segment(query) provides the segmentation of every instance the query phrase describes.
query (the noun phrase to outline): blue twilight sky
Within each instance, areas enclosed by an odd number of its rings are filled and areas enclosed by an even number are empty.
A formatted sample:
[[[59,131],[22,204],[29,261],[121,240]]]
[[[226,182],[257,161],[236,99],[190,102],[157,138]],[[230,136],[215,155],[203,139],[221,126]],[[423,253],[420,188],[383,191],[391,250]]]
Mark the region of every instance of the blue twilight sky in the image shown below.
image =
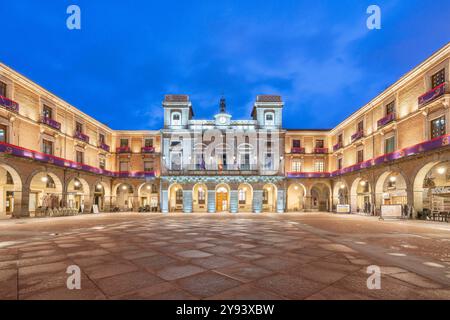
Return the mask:
[[[450,6],[448,0],[402,0],[376,1],[354,0],[263,1],[253,0],[227,1],[146,1],[66,0],[50,1],[0,0],[2,23],[0,60],[88,114],[116,129],[159,129],[162,124],[162,97],[169,92],[190,94],[197,119],[210,118],[217,112],[221,93],[225,95],[229,112],[237,119],[248,119],[256,94],[281,94],[285,100],[284,123],[285,128],[330,128],[337,124],[438,49],[450,41]],[[366,9],[371,4],[380,5],[382,12],[382,30],[369,31],[366,26]],[[72,3],[81,7],[82,29],[77,32],[66,29],[66,9]]]

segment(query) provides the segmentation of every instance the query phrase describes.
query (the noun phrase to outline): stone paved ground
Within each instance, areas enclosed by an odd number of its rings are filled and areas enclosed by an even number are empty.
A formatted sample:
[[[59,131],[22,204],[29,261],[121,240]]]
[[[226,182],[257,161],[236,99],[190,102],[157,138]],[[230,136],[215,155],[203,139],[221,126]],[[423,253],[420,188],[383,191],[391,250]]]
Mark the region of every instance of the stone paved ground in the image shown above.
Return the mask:
[[[0,299],[266,299],[450,299],[450,225],[419,222],[379,221],[373,217],[343,216],[321,213],[271,215],[241,214],[236,215],[186,214],[163,215],[158,214],[117,213],[74,217],[0,221]],[[368,290],[366,283],[368,275],[366,271],[369,265],[378,265],[382,269],[381,290]],[[81,290],[68,290],[66,268],[71,265],[78,265],[82,270]]]

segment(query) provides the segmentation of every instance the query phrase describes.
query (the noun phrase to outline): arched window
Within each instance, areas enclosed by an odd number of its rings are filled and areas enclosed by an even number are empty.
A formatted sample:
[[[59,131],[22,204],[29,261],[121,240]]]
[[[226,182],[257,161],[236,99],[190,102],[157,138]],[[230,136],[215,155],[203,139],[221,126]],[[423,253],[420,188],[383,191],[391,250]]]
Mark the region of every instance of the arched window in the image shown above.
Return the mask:
[[[177,191],[176,189],[176,204],[182,204],[183,202],[183,191],[182,189],[178,189]]]
[[[171,121],[171,125],[181,125],[181,114],[178,112],[173,112],[172,115]]]
[[[265,114],[265,125],[273,126],[275,124],[274,119],[274,114],[273,112],[269,112]]]
[[[199,188],[198,191],[198,203],[201,204],[205,204],[206,194],[205,190],[203,188]]]

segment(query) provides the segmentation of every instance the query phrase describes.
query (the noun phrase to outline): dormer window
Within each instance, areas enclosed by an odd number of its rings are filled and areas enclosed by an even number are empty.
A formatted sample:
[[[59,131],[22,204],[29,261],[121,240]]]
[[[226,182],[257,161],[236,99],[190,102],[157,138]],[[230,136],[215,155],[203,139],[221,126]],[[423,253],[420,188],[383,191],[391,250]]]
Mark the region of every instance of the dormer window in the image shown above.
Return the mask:
[[[181,125],[181,114],[178,112],[174,112],[173,114],[172,112],[172,116],[171,123],[172,125],[177,126]]]
[[[269,112],[265,114],[265,125],[272,126],[274,125],[274,114],[273,112]]]

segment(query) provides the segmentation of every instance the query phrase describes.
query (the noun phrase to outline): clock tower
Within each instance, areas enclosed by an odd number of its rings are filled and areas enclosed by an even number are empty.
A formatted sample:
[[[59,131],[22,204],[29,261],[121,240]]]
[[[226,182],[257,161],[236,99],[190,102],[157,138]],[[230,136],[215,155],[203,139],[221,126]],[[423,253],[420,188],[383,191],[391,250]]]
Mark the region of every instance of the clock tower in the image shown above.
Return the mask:
[[[220,100],[220,112],[214,116],[215,118],[215,122],[216,126],[226,126],[230,125],[231,119],[231,115],[226,112],[226,101],[224,97],[223,96]]]

